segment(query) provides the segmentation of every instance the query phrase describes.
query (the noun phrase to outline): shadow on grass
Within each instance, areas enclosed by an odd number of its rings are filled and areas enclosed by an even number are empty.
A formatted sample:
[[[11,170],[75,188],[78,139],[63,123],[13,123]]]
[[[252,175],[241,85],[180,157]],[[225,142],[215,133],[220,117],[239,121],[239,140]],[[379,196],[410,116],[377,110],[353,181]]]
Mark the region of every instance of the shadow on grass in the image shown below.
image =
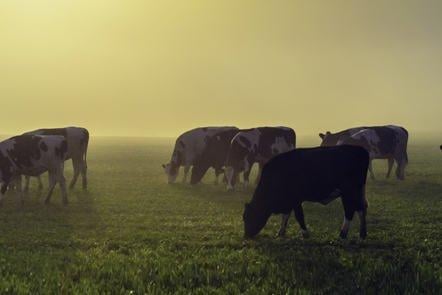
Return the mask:
[[[14,190],[7,193],[4,204],[0,211],[0,262],[8,268],[0,270],[0,293],[62,293],[75,283],[76,277],[71,275],[71,267],[83,259],[78,256],[79,250],[91,247],[88,237],[93,236],[97,233],[94,229],[100,224],[100,217],[96,210],[93,193],[74,189],[68,191],[69,206],[62,205],[60,190],[58,184],[54,190],[50,205],[45,205],[44,201],[47,191],[47,186],[41,191],[32,186],[30,190],[25,196],[24,205],[19,207],[17,194]]]

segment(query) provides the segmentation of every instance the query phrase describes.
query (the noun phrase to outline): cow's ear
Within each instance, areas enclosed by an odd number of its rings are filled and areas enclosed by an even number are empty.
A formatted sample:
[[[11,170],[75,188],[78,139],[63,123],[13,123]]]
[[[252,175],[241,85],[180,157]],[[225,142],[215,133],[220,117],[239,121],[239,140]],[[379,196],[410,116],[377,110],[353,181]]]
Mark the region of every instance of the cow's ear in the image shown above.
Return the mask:
[[[320,133],[319,132],[319,137],[322,139],[324,139],[325,135],[326,134]]]

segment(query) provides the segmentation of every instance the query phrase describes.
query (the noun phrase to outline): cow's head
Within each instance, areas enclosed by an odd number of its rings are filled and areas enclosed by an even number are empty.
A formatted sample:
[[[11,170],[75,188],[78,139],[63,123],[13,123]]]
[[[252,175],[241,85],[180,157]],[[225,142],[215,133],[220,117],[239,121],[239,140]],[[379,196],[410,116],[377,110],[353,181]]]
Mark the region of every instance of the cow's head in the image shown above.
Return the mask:
[[[258,234],[266,224],[269,217],[270,217],[270,213],[265,209],[261,209],[251,203],[245,204],[245,209],[243,214],[244,228],[244,238],[252,238]]]
[[[174,165],[171,163],[166,163],[168,164],[163,164],[162,167],[168,178],[168,183],[170,184],[175,182],[178,175],[178,166]]]
[[[320,145],[321,146],[333,146],[337,144],[337,140],[340,139],[334,134],[333,134],[329,131],[328,130],[325,134],[323,133],[319,133],[319,137],[320,137],[322,141]]]

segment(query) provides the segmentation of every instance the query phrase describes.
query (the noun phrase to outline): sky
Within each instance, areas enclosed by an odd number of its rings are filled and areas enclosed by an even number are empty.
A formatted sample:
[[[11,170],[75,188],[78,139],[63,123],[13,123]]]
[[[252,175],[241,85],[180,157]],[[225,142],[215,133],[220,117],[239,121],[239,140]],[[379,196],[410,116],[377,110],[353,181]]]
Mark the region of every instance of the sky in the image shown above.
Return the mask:
[[[241,128],[259,126],[287,125],[303,136],[327,130],[335,131],[354,126],[392,124],[402,125],[412,132],[442,132],[441,116],[442,104],[442,1],[373,0],[369,1],[309,0],[304,1],[192,0],[185,1],[111,0],[0,0],[0,134],[15,134],[43,127],[80,126],[88,128],[93,135],[118,136],[175,136],[186,130],[200,126],[235,125]]]

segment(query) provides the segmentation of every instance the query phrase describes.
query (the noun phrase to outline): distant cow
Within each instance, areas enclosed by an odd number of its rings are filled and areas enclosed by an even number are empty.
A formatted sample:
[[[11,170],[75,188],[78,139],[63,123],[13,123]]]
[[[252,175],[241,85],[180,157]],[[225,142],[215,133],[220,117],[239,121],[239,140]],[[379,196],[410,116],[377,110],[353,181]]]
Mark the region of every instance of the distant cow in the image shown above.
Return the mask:
[[[60,184],[64,204],[68,203],[64,174],[64,164],[67,154],[67,141],[65,137],[56,135],[57,136],[19,135],[0,142],[0,177],[1,187],[0,202],[9,185],[14,183],[19,192],[22,205],[23,203],[23,193],[21,183],[21,176],[37,176],[47,171],[49,174],[50,184],[45,203],[49,203],[54,188],[57,182]]]
[[[234,190],[239,173],[243,172],[244,182],[244,186],[247,187],[251,170],[254,163],[259,163],[259,169],[258,180],[263,165],[273,157],[281,153],[289,151],[294,149],[296,145],[296,135],[293,129],[286,127],[260,127],[241,131],[232,140],[231,145],[226,162],[226,170],[227,186],[228,190]]]
[[[367,149],[370,154],[370,162],[369,169],[371,177],[374,179],[374,174],[372,170],[371,160],[376,159],[388,159],[388,171],[386,177],[390,177],[391,171],[395,160],[397,165],[396,174],[397,178],[403,180],[405,177],[405,168],[408,162],[407,148],[408,140],[408,131],[403,127],[391,125],[387,125],[385,126],[361,127],[348,129],[334,134],[328,132],[325,134],[320,134],[322,141],[321,146],[333,146],[343,144],[348,144],[361,146]]]
[[[89,133],[87,129],[79,127],[66,127],[62,128],[40,129],[24,133],[26,135],[57,135],[64,136],[67,140],[68,147],[66,160],[72,159],[73,169],[74,175],[69,187],[72,188],[74,187],[77,181],[79,175],[81,172],[82,179],[82,183],[83,189],[87,189],[87,152],[89,140]],[[26,180],[25,190],[28,190],[29,186],[29,176]],[[38,175],[39,188],[42,188],[41,178]]]
[[[336,198],[341,197],[345,213],[344,222],[342,226],[340,236],[346,238],[353,215],[357,210],[360,218],[360,238],[366,238],[366,213],[368,204],[365,197],[365,187],[369,156],[367,151],[362,147],[342,145],[344,146],[308,148],[298,149],[276,156],[265,165],[262,172],[262,176],[250,203],[246,204],[243,216],[245,232],[245,237],[252,237],[258,234],[265,225],[271,214],[284,214],[279,235],[285,235],[289,214],[293,211],[302,231],[303,236],[307,236],[308,232],[305,223],[302,205],[303,201],[317,202],[327,204]]]
[[[222,131],[208,137],[206,141],[206,145],[201,154],[195,159],[191,175],[191,184],[195,184],[201,181],[202,178],[208,169],[211,167],[215,169],[216,177],[215,183],[218,184],[218,177],[224,172],[223,168],[226,162],[231,142],[233,138],[239,131],[239,130],[235,128]]]
[[[168,177],[168,183],[174,183],[178,175],[179,168],[184,165],[184,172],[183,183],[187,182],[188,173],[190,169],[194,164],[196,160],[202,153],[206,146],[207,140],[212,136],[220,132],[230,130],[239,130],[235,127],[203,127],[190,130],[184,133],[177,138],[170,162],[162,165],[165,172]]]

